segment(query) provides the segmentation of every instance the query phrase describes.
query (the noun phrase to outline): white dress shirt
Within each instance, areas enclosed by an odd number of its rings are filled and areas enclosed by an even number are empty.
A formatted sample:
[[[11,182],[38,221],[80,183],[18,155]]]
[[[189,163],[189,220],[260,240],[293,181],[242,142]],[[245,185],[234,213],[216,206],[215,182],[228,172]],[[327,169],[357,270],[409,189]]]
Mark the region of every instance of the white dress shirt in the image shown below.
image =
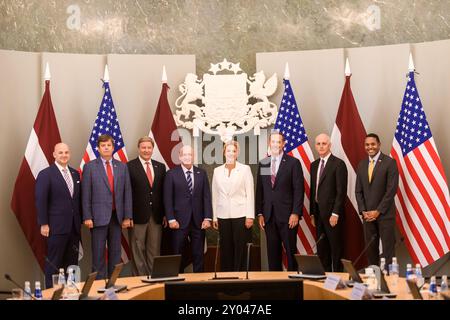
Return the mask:
[[[153,182],[155,177],[154,175],[154,171],[151,159],[150,159],[147,161],[142,158],[140,157],[142,156],[139,156],[139,160],[140,160],[145,172],[147,172],[147,167],[146,162],[149,162],[150,172],[151,170],[151,175],[153,179]]]

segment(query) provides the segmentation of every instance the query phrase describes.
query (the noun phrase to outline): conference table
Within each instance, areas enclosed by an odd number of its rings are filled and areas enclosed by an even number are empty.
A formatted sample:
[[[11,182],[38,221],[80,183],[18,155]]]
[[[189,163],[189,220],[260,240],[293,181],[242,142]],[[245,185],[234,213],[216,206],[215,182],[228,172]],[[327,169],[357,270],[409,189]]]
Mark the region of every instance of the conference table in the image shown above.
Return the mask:
[[[141,281],[142,277],[123,277],[117,279],[116,285],[127,285],[127,290],[117,293],[117,298],[121,300],[164,300],[165,296],[164,283],[160,283],[148,284]],[[331,290],[324,287],[324,281],[318,281],[304,280],[303,285],[303,296],[304,300],[347,300],[351,299],[352,288]],[[399,278],[396,285],[393,284],[393,280],[390,276],[386,276],[386,281],[389,287],[390,291],[397,294],[396,298],[390,300],[413,300],[412,294],[408,292],[407,284],[404,278]],[[273,280],[288,279],[288,275],[293,272],[249,272],[248,277],[251,280]],[[184,277],[186,282],[193,281],[207,281],[214,277],[214,273],[187,273],[179,275]],[[105,280],[96,280],[91,288],[89,296],[97,297],[101,297],[103,294],[97,293],[97,289],[105,287]],[[218,276],[236,276],[242,279],[246,278],[246,272],[229,272],[225,273],[221,272]],[[54,290],[48,289],[43,292],[44,299],[50,299]],[[329,274],[338,275],[344,282],[349,277],[347,273],[331,273]],[[428,293],[422,292],[424,299],[428,299]],[[82,284],[78,284],[81,291]]]

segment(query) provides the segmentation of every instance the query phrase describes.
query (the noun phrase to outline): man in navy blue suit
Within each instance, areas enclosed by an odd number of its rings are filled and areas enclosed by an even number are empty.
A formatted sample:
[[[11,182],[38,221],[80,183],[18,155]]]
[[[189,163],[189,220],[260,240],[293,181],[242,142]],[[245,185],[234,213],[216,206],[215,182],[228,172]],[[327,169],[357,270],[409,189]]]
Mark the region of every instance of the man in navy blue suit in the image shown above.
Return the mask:
[[[80,239],[80,228],[81,224],[80,207],[80,177],[78,171],[68,166],[71,154],[68,146],[62,142],[55,145],[53,155],[56,161],[38,174],[35,187],[35,202],[37,210],[37,218],[40,229],[41,235],[47,238],[48,252],[44,270],[46,287],[51,289],[52,285],[52,274],[58,273],[58,269],[62,268],[66,269],[69,265],[76,265],[78,262],[78,252],[73,248],[78,246]]]
[[[277,271],[282,270],[282,246],[284,247],[287,255],[288,270],[296,270],[297,266],[294,255],[297,251],[296,245],[297,241],[297,234],[299,221],[302,216],[302,210],[304,198],[304,181],[302,169],[300,162],[295,158],[283,153],[283,149],[285,144],[285,139],[281,132],[273,131],[269,138],[270,156],[265,158],[259,164],[258,169],[255,201],[256,199],[255,207],[259,222],[260,228],[265,231],[267,242],[267,248],[269,268],[270,271]]]
[[[83,216],[84,224],[91,230],[92,240],[92,270],[98,272],[97,279],[110,277],[115,265],[121,262],[121,242],[122,228],[128,228],[132,227],[132,195],[130,178],[127,165],[113,158],[114,146],[114,139],[109,135],[105,134],[98,137],[97,144],[100,157],[86,164],[83,169],[82,190],[82,196]],[[108,267],[106,276],[105,251],[106,245],[108,249]]]
[[[212,205],[210,189],[208,178],[205,171],[197,167],[193,166],[193,149],[189,146],[183,146],[179,152],[179,157],[181,164],[168,171],[165,178],[163,195],[164,199],[165,214],[172,232],[172,240],[173,250],[175,254],[182,254],[189,235],[192,247],[193,269],[194,272],[203,272],[203,266],[204,245],[205,235],[205,230],[211,226],[212,217]],[[182,260],[187,260],[184,256]]]

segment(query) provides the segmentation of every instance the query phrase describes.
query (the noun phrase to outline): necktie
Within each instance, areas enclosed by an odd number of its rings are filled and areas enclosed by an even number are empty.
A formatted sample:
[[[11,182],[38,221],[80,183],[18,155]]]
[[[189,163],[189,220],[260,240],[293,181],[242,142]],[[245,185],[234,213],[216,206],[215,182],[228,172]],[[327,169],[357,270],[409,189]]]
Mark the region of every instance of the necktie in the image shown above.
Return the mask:
[[[114,211],[115,209],[115,204],[114,187],[114,179],[112,169],[110,163],[110,161],[106,161],[106,168],[107,172],[108,180],[112,194],[113,199],[112,208]]]
[[[153,179],[150,167],[149,162],[145,162],[146,166],[146,173],[149,183],[152,188],[153,185]]]
[[[193,188],[192,189],[192,184],[191,171],[186,171],[186,177],[188,185],[188,187],[190,194],[192,194]]]
[[[368,175],[369,183],[371,183],[374,167],[374,160],[372,159],[370,159],[368,169]]]
[[[62,169],[64,178],[70,193],[71,197],[73,197],[73,183],[69,176],[68,171],[68,169],[64,168],[65,169]]]
[[[323,174],[325,161],[322,158],[321,163],[319,170],[318,177],[319,177],[316,184],[315,200],[318,204],[318,188],[320,180]]]
[[[271,163],[271,183],[273,189],[275,183],[276,177],[276,159],[277,158],[273,157]]]

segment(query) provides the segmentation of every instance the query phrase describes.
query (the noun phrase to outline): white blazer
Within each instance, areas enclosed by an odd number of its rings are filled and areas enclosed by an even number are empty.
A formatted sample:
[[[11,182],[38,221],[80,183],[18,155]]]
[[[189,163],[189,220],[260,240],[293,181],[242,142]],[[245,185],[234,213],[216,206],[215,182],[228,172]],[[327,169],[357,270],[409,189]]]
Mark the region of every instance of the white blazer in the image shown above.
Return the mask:
[[[225,166],[225,164],[214,169],[212,184],[212,193],[213,215],[214,221],[218,218],[223,219],[247,217],[248,218],[254,218],[254,188],[253,177],[249,166],[236,162],[236,166],[231,172],[230,178],[228,175],[228,170]]]

